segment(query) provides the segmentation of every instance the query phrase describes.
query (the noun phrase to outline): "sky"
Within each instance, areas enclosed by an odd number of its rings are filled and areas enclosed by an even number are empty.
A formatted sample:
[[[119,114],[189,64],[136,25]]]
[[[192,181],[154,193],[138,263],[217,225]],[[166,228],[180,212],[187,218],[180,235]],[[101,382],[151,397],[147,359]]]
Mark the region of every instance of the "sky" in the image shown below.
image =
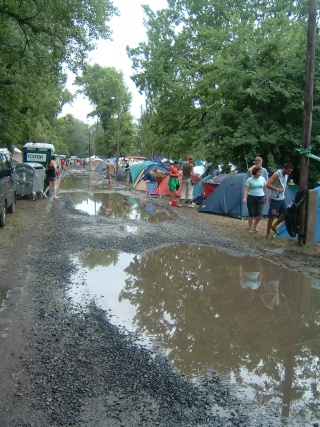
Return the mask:
[[[104,67],[114,67],[118,70],[123,72],[125,83],[132,95],[132,100],[131,113],[135,118],[139,118],[141,109],[144,105],[144,97],[139,94],[138,90],[130,77],[133,73],[131,66],[131,62],[126,53],[126,46],[128,45],[132,48],[137,47],[139,43],[146,40],[145,29],[143,25],[144,14],[140,4],[148,4],[153,11],[167,7],[167,0],[113,0],[114,5],[120,10],[120,17],[113,17],[110,22],[110,26],[112,30],[112,41],[106,41],[102,40],[98,41],[98,46],[96,50],[91,52],[89,56],[91,65],[96,63]],[[71,114],[77,119],[87,123],[91,120],[86,117],[93,109],[87,98],[78,94],[72,105],[64,105],[61,115]],[[74,94],[78,88],[72,84],[75,76],[70,73],[67,84],[67,89]]]

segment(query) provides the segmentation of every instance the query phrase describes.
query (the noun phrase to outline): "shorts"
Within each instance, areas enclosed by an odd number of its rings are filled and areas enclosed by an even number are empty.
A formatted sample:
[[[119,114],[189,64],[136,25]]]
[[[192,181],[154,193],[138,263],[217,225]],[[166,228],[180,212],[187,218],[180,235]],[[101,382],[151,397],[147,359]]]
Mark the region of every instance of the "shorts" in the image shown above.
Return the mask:
[[[191,181],[191,178],[187,178],[189,179],[184,179],[182,180],[181,193],[181,200],[187,199],[188,200],[192,200],[193,198],[193,189]]]
[[[48,181],[52,181],[53,182],[57,180],[57,177],[48,177]]]
[[[256,196],[248,195],[247,202],[249,217],[253,217],[262,216],[263,211],[265,202],[265,200],[264,196]]]
[[[269,207],[268,215],[269,217],[274,216],[279,216],[286,215],[287,211],[287,205],[285,199],[276,200],[274,199],[270,199],[271,201]]]

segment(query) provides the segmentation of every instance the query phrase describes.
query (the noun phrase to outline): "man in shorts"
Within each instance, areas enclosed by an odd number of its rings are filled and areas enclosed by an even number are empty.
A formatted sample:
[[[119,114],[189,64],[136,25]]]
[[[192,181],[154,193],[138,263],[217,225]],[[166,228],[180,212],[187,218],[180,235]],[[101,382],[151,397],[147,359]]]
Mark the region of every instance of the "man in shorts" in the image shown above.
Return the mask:
[[[287,211],[287,206],[284,195],[287,183],[288,177],[293,171],[293,165],[290,163],[285,163],[282,170],[277,170],[267,182],[266,187],[270,190],[269,195],[270,203],[268,215],[269,217],[267,225],[267,229],[266,238],[270,240],[273,236],[269,235],[272,230],[274,234],[278,234],[277,228],[285,219]],[[275,218],[277,219],[275,223],[273,223]]]

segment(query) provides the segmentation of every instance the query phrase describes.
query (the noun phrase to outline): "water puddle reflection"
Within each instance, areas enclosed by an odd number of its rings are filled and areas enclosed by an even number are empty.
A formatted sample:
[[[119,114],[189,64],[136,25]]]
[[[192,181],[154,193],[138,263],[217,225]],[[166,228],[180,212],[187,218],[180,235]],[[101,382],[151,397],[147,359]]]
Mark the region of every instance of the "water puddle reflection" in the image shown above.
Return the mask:
[[[145,340],[147,346],[156,343],[167,355],[176,370],[195,380],[213,370],[229,379],[239,397],[249,399],[256,410],[268,404],[284,417],[290,417],[290,426],[300,425],[297,420],[319,421],[320,374],[319,370],[320,338],[320,290],[305,276],[295,273],[263,260],[247,256],[237,257],[211,248],[187,245],[160,249],[141,256],[112,251],[92,251],[84,253],[77,261],[80,269],[73,279],[74,286],[70,294],[75,302],[85,306],[93,298],[99,306],[113,314],[111,321]]]
[[[158,206],[152,201],[141,201],[133,197],[127,197],[119,193],[114,193],[72,192],[67,194],[74,204],[76,209],[94,216],[101,215],[111,218],[121,218],[133,220],[145,221],[155,223],[167,220],[173,220],[174,218],[168,210],[162,207]]]

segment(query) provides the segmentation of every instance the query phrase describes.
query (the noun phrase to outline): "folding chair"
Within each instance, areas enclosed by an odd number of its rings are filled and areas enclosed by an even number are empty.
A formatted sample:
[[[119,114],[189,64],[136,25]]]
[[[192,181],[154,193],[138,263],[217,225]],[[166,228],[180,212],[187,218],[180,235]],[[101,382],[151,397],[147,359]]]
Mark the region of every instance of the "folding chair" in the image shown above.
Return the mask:
[[[146,182],[146,194],[151,197],[161,197],[161,195],[159,191],[158,184],[155,182]]]

